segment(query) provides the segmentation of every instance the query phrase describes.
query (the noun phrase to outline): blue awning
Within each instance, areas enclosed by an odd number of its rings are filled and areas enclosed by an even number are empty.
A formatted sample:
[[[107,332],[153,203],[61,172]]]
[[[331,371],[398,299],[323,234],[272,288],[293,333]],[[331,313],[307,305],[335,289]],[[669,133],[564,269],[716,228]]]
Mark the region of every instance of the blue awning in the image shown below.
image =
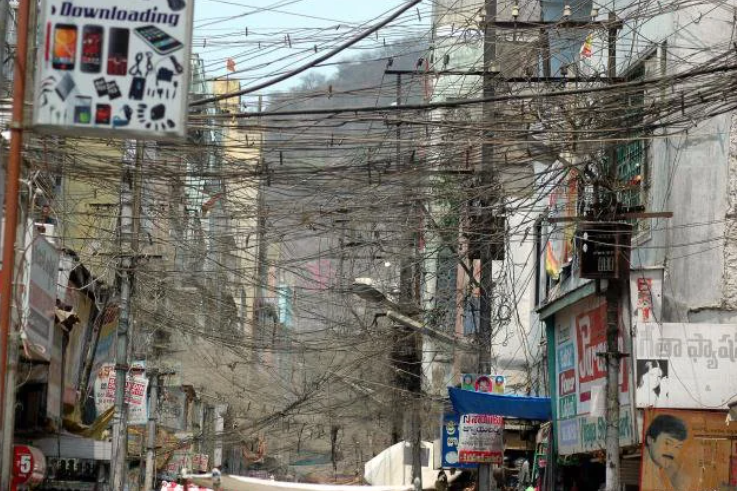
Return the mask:
[[[461,414],[489,414],[522,419],[547,421],[551,419],[551,399],[546,397],[533,397],[490,394],[448,387],[449,395],[455,411]]]

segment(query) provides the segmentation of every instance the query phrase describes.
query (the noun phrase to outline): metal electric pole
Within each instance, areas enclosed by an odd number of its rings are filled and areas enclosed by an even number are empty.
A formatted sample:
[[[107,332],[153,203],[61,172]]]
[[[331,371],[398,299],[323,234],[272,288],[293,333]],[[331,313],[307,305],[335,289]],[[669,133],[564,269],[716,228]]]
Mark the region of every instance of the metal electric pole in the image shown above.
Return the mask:
[[[407,392],[410,399],[410,407],[408,412],[409,420],[409,438],[412,452],[412,476],[415,489],[422,490],[422,448],[420,411],[422,391],[422,373],[421,336],[414,331],[396,322],[393,326],[394,346],[393,358],[397,372],[398,386]],[[414,288],[415,275],[414,271],[416,259],[414,253],[416,245],[412,224],[405,225],[404,247],[400,268],[400,307],[406,310],[414,310],[415,301]],[[403,165],[401,142],[401,122],[397,121],[396,134],[396,156],[400,178],[407,179],[407,175],[402,176],[401,172],[408,169]],[[396,98],[396,106],[400,106],[402,102],[401,75],[397,75]],[[410,220],[415,217],[413,205],[409,205],[409,211],[406,215]],[[406,196],[412,201],[409,184],[405,184]]]
[[[495,229],[496,217],[492,216],[497,205],[493,158],[494,149],[489,142],[489,130],[483,129],[479,201],[472,213],[476,214],[478,230],[473,230],[480,261],[480,267],[479,330],[478,337],[479,345],[478,374],[489,374],[491,370],[491,350],[492,328],[491,313],[492,295],[494,286],[492,262],[494,258],[492,242],[499,231]],[[494,95],[494,81],[496,57],[496,28],[497,0],[485,0],[484,39],[483,96],[486,100]],[[478,481],[478,491],[487,491],[491,490],[491,464],[479,464]],[[492,103],[483,103],[482,116],[482,125],[489,125],[493,118]]]
[[[17,332],[13,327],[12,306],[13,294],[13,282],[16,259],[16,242],[18,226],[19,192],[22,162],[26,69],[28,61],[28,28],[32,2],[28,0],[20,0],[17,23],[17,43],[14,61],[13,104],[10,126],[11,138],[6,171],[5,212],[3,233],[2,270],[0,274],[0,410],[2,410],[2,447],[0,455],[0,489],[10,489],[14,419],[14,377],[8,376],[9,383],[5,384],[9,359],[14,366],[17,353],[11,353],[8,357],[9,345],[12,351],[17,350],[18,336]],[[5,42],[4,36],[0,44],[4,50]],[[5,10],[6,22],[8,17]]]
[[[138,225],[133,216],[139,212],[134,205],[137,180],[135,176],[139,169],[142,157],[142,147],[140,142],[135,142],[135,164],[131,166],[131,143],[126,143],[120,190],[120,203],[119,248],[120,254],[117,272],[119,284],[120,306],[119,322],[116,333],[116,361],[115,365],[116,377],[113,425],[113,442],[111,476],[114,490],[124,490],[127,478],[127,413],[128,407],[125,398],[127,376],[129,368],[128,357],[130,333],[131,297],[133,274],[136,262],[137,244],[136,238]]]

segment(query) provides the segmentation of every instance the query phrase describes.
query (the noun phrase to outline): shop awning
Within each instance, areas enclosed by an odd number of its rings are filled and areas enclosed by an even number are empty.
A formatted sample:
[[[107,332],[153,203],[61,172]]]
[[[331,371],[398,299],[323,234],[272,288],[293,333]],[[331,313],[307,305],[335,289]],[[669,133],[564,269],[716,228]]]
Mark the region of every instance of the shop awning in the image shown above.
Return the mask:
[[[372,486],[350,485],[313,484],[273,481],[239,476],[227,475],[221,475],[221,489],[232,491],[411,491],[411,486]],[[184,476],[189,480],[200,486],[211,488],[215,487],[211,473],[202,475],[190,475]]]
[[[449,387],[448,390],[454,410],[461,414],[489,414],[522,419],[546,421],[551,420],[551,398],[539,397],[501,395],[478,392]]]

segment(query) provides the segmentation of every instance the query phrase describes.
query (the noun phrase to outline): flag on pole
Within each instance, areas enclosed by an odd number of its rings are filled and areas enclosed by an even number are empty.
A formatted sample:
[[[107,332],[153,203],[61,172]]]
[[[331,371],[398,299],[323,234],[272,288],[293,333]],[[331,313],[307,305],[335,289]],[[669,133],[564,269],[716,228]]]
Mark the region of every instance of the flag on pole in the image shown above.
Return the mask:
[[[231,58],[227,58],[226,64],[226,68],[229,72],[233,72],[236,70],[235,65],[235,61]]]
[[[589,33],[584,42],[580,50],[580,56],[584,58],[590,58],[593,53],[593,33]]]

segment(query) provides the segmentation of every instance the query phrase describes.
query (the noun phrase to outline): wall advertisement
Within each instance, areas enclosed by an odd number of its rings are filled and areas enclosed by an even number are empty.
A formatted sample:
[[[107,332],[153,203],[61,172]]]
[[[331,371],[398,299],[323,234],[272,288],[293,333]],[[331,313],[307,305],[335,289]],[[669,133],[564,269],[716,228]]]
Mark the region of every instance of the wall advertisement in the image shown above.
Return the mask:
[[[727,404],[737,393],[737,377],[723,375],[737,373],[737,324],[639,323],[636,330],[635,354],[636,358],[636,386],[635,399],[638,408],[652,407],[693,409],[697,408],[710,409],[727,408]]]
[[[556,416],[558,447],[561,456],[604,449],[606,426],[604,405],[606,362],[599,354],[606,351],[606,303],[600,297],[589,297],[556,314],[556,343],[555,378],[557,382],[556,401]],[[632,381],[631,363],[625,358],[621,362],[619,394],[620,404],[620,445],[625,446],[636,443],[637,439],[634,428],[636,424],[631,403]],[[619,350],[629,353],[631,343],[620,321]]]
[[[671,490],[676,491],[731,489],[737,486],[737,425],[725,425],[726,412],[647,409],[644,418],[644,444],[642,460],[640,490],[645,491]]]
[[[185,137],[190,64],[193,0],[170,0],[153,3],[147,0],[129,0],[123,3],[112,0],[48,0],[42,3],[42,41],[38,52],[33,122],[37,129],[61,133],[152,139]]]
[[[458,451],[460,463],[484,463],[501,464],[503,460],[504,444],[503,439],[504,421],[501,416],[477,414],[466,414],[461,416]]]

